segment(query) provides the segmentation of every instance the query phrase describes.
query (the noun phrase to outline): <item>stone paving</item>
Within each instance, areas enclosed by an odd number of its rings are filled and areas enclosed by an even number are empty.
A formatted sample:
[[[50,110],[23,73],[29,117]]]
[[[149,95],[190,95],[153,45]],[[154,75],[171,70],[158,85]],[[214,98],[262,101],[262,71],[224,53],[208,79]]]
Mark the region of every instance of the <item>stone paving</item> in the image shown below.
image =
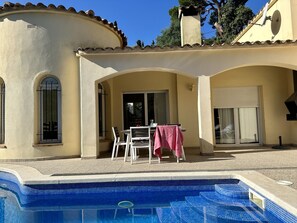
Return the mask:
[[[117,159],[113,161],[110,160],[110,154],[103,154],[99,159],[82,160],[78,158],[74,159],[62,159],[37,161],[15,162],[12,164],[29,166],[35,168],[41,173],[45,175],[67,176],[68,175],[80,175],[126,173],[157,172],[173,172],[192,171],[196,172],[203,171],[229,171],[252,170],[257,171],[276,181],[280,180],[284,180],[293,182],[292,188],[297,190],[297,147],[292,147],[289,149],[272,149],[269,147],[247,147],[243,148],[224,148],[216,149],[214,156],[200,156],[198,149],[192,148],[184,149],[188,160],[176,164],[176,159],[173,158],[171,154],[167,152],[159,165],[156,157],[150,166],[146,157],[140,158],[135,164],[131,165],[130,162],[123,163],[123,154],[121,153]]]

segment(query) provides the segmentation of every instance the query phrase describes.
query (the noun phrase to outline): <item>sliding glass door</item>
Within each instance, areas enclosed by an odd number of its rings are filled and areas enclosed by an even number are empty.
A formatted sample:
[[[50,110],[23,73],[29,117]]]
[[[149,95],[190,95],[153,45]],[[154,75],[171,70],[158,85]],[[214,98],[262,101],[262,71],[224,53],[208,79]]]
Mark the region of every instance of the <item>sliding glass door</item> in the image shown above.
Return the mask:
[[[148,93],[147,96],[147,103],[148,113],[147,124],[149,124],[151,120],[152,121],[159,124],[166,124],[168,123],[167,120],[168,111],[167,106],[167,96],[166,92],[161,92],[159,93]]]
[[[257,108],[240,108],[238,109],[239,123],[239,136],[240,144],[255,143],[259,143],[258,124],[258,115]]]
[[[144,94],[124,94],[123,98],[124,106],[123,111],[124,109],[124,128],[127,129],[131,127],[132,126],[140,126],[145,125],[145,113],[144,106],[145,108],[144,101]]]
[[[215,128],[216,144],[235,144],[235,140],[234,121],[234,110],[230,108],[226,108],[224,109],[216,109],[214,110],[215,120]]]
[[[216,144],[234,144],[234,145],[259,143],[258,108],[214,108],[214,122],[215,136]]]
[[[144,93],[127,93],[123,94],[123,108],[124,128],[127,129],[133,126],[139,126],[148,125],[152,121],[159,124],[164,124],[168,123],[168,107],[167,92],[146,92]]]

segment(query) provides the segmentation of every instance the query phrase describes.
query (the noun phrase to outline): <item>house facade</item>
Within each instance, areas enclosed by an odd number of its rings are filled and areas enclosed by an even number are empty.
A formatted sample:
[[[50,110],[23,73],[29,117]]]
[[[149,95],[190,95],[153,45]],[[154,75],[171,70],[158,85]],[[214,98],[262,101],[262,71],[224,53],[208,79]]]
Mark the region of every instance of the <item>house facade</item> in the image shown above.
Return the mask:
[[[134,125],[147,125],[153,122],[160,124],[179,123],[186,129],[184,136],[184,147],[190,147],[205,155],[213,154],[216,147],[225,146],[233,147],[278,144],[280,135],[284,144],[297,145],[297,121],[287,121],[287,114],[295,115],[294,101],[287,108],[285,102],[297,89],[297,77],[295,71],[297,67],[297,46],[295,35],[294,13],[289,17],[285,12],[297,8],[293,0],[270,1],[266,13],[263,9],[237,38],[236,43],[210,46],[192,43],[201,41],[200,32],[192,28],[200,24],[198,11],[194,8],[182,8],[180,18],[183,23],[184,43],[183,47],[127,47],[127,39],[116,25],[94,15],[93,11],[83,12],[61,6],[6,3],[0,10],[0,66],[1,88],[0,159],[5,160],[40,159],[58,157],[98,158],[101,153],[109,150],[112,138],[111,127],[116,126],[122,130]],[[261,35],[264,39],[248,39],[260,32],[267,33],[272,21],[267,19],[264,24],[256,25],[262,18],[264,13],[268,16],[273,15],[276,10],[281,14],[281,26],[277,22],[278,32],[274,31],[274,37]],[[292,24],[289,33],[287,24]]]

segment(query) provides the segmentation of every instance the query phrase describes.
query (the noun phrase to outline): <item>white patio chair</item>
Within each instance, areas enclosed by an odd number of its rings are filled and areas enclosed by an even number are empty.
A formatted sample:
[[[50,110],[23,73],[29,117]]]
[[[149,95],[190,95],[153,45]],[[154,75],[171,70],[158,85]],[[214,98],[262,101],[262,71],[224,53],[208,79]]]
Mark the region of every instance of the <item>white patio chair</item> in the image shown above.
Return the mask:
[[[112,127],[113,134],[114,140],[112,152],[111,160],[115,160],[113,159],[118,156],[118,152],[119,146],[127,146],[127,142],[121,139],[120,134],[117,127]]]
[[[131,160],[131,164],[133,164],[133,161],[136,160],[136,153],[138,149],[140,149],[147,148],[149,153],[149,162],[151,165],[152,153],[151,138],[150,131],[150,127],[146,126],[142,126],[138,127],[130,127],[130,136],[131,144],[130,148]]]

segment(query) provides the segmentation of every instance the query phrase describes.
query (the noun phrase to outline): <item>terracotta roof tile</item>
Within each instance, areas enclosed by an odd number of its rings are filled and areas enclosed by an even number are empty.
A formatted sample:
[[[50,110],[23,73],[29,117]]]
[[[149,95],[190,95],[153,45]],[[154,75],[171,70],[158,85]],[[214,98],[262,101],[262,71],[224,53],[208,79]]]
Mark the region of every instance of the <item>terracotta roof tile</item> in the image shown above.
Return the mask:
[[[71,7],[67,9],[62,5],[55,6],[54,4],[50,4],[47,6],[42,3],[38,3],[35,5],[30,2],[29,2],[24,5],[17,3],[5,2],[3,6],[0,6],[0,15],[8,12],[22,10],[49,10],[60,11],[68,13],[72,13],[77,14],[83,16],[89,17],[89,18],[94,20],[100,22],[108,27],[109,27],[121,37],[123,43],[123,47],[127,46],[127,39],[124,33],[113,23],[109,22],[105,19],[103,19],[99,16],[95,16],[95,14],[93,10],[89,10],[85,12],[81,11],[77,12],[73,7]]]
[[[197,44],[191,45],[187,44],[183,46],[166,46],[162,47],[158,46],[152,46],[138,47],[140,46],[131,47],[119,48],[121,47],[111,48],[112,47],[104,48],[81,48],[77,49],[77,53],[86,54],[90,54],[113,53],[118,53],[141,52],[159,52],[174,51],[191,50],[195,50],[199,49],[203,50],[220,49],[227,49],[249,47],[267,47],[283,45],[296,45],[297,47],[297,40],[286,40],[284,41],[278,40],[274,41],[268,41],[242,42],[238,42],[230,44],[214,44],[210,45],[202,44],[204,45]]]

